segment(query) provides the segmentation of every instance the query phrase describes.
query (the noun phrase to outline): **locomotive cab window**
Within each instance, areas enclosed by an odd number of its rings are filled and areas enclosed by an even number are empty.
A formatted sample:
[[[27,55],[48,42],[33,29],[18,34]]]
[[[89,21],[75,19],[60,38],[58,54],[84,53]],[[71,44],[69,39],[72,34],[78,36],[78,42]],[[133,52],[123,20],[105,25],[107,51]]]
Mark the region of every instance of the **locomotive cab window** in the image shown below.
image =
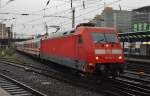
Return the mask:
[[[109,34],[105,34],[107,41],[113,43],[118,42],[118,39],[116,34],[112,33],[107,33]]]
[[[114,42],[112,43],[118,42],[118,39],[116,34],[112,33],[105,33],[93,32],[92,34],[93,42],[96,43],[111,43]]]
[[[105,43],[106,39],[105,41],[105,35],[102,33],[100,33],[94,32],[92,35],[94,42],[95,43]]]

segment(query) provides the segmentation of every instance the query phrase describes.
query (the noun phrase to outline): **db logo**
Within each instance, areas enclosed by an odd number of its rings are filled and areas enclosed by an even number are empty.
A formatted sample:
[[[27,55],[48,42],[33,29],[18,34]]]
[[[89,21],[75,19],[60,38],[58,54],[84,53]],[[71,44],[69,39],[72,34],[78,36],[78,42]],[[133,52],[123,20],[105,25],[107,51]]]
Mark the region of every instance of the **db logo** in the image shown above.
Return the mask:
[[[106,54],[111,54],[111,50],[106,50]]]

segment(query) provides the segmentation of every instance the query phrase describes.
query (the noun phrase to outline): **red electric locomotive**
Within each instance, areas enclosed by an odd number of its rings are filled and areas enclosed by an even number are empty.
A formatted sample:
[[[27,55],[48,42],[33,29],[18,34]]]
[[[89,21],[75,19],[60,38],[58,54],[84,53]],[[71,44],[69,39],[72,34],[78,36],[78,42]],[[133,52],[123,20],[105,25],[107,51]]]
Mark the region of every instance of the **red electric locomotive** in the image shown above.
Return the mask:
[[[36,39],[19,43],[17,43],[17,48],[18,50],[32,55],[36,55],[39,58],[49,60],[56,63],[78,70],[85,73],[100,73],[105,74],[109,73],[112,75],[117,75],[122,72],[123,72],[124,60],[123,50],[117,36],[117,31],[113,28],[92,27],[84,26],[80,26],[76,28],[76,29],[69,32],[65,32],[62,36],[52,37],[54,38]]]
[[[124,59],[123,50],[117,36],[117,31],[113,28],[108,28],[92,27],[80,26],[82,27],[77,27],[77,29],[73,31],[70,31],[70,33],[62,36],[53,38],[49,38],[42,40],[41,39],[40,58],[52,61],[62,65],[88,73],[111,73],[112,75],[116,75],[121,72],[123,71]]]

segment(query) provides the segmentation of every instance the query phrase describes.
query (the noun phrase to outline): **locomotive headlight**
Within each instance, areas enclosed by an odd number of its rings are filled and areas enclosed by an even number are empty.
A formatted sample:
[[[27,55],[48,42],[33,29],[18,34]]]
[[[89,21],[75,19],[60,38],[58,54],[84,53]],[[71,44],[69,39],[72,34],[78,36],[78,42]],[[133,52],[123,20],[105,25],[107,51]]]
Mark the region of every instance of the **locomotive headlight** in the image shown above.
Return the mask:
[[[90,63],[87,65],[92,66],[93,66],[93,63]]]
[[[104,46],[109,47],[109,45],[107,44]]]
[[[96,56],[95,59],[98,60],[99,58],[100,57]]]
[[[124,57],[120,56],[119,55],[118,59],[122,59]]]

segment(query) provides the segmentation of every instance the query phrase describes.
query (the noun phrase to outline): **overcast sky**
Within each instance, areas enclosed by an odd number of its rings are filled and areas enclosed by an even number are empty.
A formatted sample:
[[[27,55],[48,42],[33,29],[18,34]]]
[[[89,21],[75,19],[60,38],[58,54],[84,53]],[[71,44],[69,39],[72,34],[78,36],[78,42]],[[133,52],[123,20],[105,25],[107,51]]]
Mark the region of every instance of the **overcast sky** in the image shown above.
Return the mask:
[[[41,34],[45,33],[45,23],[49,26],[53,25],[57,25],[61,27],[61,31],[71,29],[71,17],[72,15],[70,7],[70,1],[72,0],[50,0],[50,2],[46,7],[46,4],[48,0],[6,0],[0,0],[1,1],[0,6],[1,4],[0,13],[0,21],[3,22],[5,22],[9,27],[12,23],[14,25],[13,29],[16,33],[23,34]],[[115,9],[119,9],[119,4],[120,4],[123,10],[130,10],[138,8],[144,6],[149,6],[150,4],[150,0],[84,0],[85,2],[85,8],[83,8],[83,0],[73,0],[73,7],[75,7],[76,13],[75,11],[76,20],[76,24],[83,22],[87,22],[93,18],[96,14],[100,14],[104,8],[104,3],[106,7],[107,6],[113,7]],[[53,29],[49,29],[49,33],[55,30]],[[25,16],[21,14],[30,14],[27,16]],[[42,9],[46,8],[46,10],[45,11]],[[7,20],[4,19],[9,19]]]

